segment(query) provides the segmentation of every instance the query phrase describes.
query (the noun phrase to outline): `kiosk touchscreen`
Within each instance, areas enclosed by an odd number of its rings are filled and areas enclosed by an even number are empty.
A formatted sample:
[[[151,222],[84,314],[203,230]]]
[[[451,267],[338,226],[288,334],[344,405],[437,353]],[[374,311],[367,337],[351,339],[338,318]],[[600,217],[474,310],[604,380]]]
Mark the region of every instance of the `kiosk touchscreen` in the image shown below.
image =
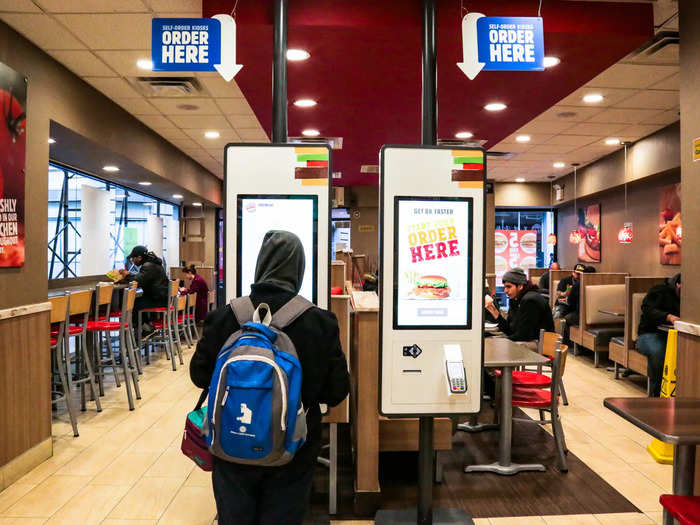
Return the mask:
[[[484,213],[485,154],[480,148],[456,149],[441,147],[383,146],[381,156],[381,183],[382,189],[380,215],[381,232],[380,305],[380,361],[381,369],[380,412],[387,416],[400,417],[476,413],[480,406],[483,351]]]
[[[328,308],[330,253],[330,149],[329,145],[261,144],[227,144],[225,155],[225,234],[224,247],[226,299],[248,295],[254,281],[257,258],[264,235],[271,230],[284,230],[296,234],[302,242],[306,262],[300,294],[322,308]]]

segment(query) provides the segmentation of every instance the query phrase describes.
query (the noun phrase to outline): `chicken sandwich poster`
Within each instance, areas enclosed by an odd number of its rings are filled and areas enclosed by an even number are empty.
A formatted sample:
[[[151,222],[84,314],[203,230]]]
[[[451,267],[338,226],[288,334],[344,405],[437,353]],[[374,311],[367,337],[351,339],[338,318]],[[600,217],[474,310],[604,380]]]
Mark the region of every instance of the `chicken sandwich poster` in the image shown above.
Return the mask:
[[[397,327],[469,327],[471,244],[470,234],[472,207],[472,200],[464,199],[416,200],[398,198],[396,213],[395,274],[398,285],[395,289],[395,318]]]
[[[25,254],[24,209],[25,178],[26,124],[26,100],[27,90],[25,78],[7,66],[0,63],[0,102],[2,106],[3,123],[0,127],[0,267],[20,267],[24,265]]]

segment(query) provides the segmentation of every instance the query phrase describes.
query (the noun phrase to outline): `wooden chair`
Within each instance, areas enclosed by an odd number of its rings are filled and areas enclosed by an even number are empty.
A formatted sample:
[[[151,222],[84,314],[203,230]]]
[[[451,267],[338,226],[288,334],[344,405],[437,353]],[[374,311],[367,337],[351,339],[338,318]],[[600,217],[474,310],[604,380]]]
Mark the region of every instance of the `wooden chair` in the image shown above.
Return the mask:
[[[565,368],[567,352],[566,348],[557,348],[555,354],[552,367],[552,379],[550,391],[538,388],[518,387],[514,386],[512,394],[513,398],[512,402],[513,406],[523,408],[537,408],[540,412],[540,419],[512,418],[516,421],[542,425],[551,423],[559,460],[559,467],[562,472],[568,472],[568,467],[566,456],[568,451],[560,418],[558,412],[558,408],[561,382]],[[550,420],[543,419],[545,412],[550,414]]]
[[[210,312],[216,308],[216,293],[213,289],[208,292],[208,310],[206,311]]]
[[[186,319],[187,313],[188,295],[179,295],[176,300],[175,335],[175,341],[179,351],[181,354],[181,333],[184,338],[187,345],[191,347],[192,343],[189,331],[189,326]]]
[[[195,311],[196,313],[197,293],[195,292],[187,295],[187,302],[186,311],[184,317],[186,328],[189,334],[191,344],[198,340],[199,336],[196,324],[196,318]]]
[[[686,496],[666,494],[660,496],[660,503],[667,513],[681,525],[697,525],[700,521],[700,496]]]
[[[71,400],[71,390],[67,378],[68,368],[66,364],[65,340],[64,335],[68,317],[69,296],[67,295],[48,298],[51,305],[50,321],[51,325],[51,331],[57,334],[50,336],[50,348],[52,360],[52,367],[58,375],[62,390],[61,392],[52,390],[52,405],[62,401],[66,401],[67,409],[75,437],[79,436],[77,424],[77,416]]]

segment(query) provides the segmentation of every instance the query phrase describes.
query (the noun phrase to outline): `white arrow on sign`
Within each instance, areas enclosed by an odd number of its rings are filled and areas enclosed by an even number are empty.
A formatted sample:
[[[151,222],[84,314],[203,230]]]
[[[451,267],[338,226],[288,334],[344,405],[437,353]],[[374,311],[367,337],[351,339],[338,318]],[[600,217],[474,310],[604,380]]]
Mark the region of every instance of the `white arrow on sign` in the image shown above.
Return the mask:
[[[470,80],[473,80],[479,73],[486,64],[478,61],[478,48],[477,25],[477,20],[485,16],[484,14],[473,12],[464,16],[462,22],[463,54],[463,62],[456,64]]]
[[[211,17],[220,21],[221,27],[221,64],[213,65],[217,71],[228,82],[232,80],[238,72],[242,69],[243,65],[236,64],[236,25],[235,20],[229,15],[219,14]]]

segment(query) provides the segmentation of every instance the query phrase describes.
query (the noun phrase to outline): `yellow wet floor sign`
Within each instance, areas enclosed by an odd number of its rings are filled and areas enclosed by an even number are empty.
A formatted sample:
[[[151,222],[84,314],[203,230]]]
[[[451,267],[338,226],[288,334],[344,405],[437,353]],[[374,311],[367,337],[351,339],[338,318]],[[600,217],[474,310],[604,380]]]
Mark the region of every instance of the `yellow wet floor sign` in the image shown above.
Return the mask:
[[[676,386],[677,382],[676,378],[677,364],[677,330],[671,328],[668,333],[660,397],[670,398],[676,396]],[[658,463],[669,464],[673,464],[673,445],[661,441],[657,439],[653,439],[647,450]]]

